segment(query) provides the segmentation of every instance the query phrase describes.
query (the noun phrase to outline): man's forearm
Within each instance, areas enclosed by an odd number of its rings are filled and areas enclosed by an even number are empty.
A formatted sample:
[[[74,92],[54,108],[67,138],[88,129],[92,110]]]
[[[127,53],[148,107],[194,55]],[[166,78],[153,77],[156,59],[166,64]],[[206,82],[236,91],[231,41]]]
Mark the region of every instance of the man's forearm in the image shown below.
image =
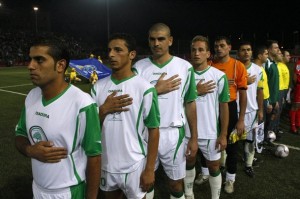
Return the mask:
[[[191,138],[194,139],[198,139],[197,126],[197,118],[196,109],[196,105],[195,101],[191,101],[193,102],[189,102],[185,103],[186,113],[187,119],[191,134]]]
[[[247,94],[246,90],[239,90],[239,105],[240,109],[238,120],[240,121],[244,121],[245,114],[247,105]]]
[[[155,168],[155,162],[157,157],[159,141],[159,128],[149,128],[148,131],[149,131],[148,148],[147,161],[146,165],[145,170],[149,171],[154,172]]]
[[[227,132],[229,120],[229,114],[228,103],[220,103],[220,113],[221,127],[221,131],[220,136],[224,136],[226,137],[228,132]]]
[[[101,165],[101,156],[99,155],[97,156],[88,157],[87,163],[86,176],[86,199],[97,199],[98,192],[100,183],[100,179],[101,175],[100,171]]]

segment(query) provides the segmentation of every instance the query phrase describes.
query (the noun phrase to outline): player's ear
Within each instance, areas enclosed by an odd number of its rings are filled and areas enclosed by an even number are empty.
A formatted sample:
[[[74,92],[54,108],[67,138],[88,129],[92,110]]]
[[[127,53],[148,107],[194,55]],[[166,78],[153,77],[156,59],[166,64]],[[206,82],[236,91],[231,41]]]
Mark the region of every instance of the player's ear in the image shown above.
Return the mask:
[[[169,46],[172,46],[173,41],[173,37],[171,36],[169,36]]]
[[[66,66],[67,68],[66,64],[66,60],[64,59],[60,59],[62,60],[57,61],[56,66],[56,68],[58,72],[63,72],[64,73]]]
[[[132,61],[136,56],[136,51],[130,51],[129,53],[129,57]]]

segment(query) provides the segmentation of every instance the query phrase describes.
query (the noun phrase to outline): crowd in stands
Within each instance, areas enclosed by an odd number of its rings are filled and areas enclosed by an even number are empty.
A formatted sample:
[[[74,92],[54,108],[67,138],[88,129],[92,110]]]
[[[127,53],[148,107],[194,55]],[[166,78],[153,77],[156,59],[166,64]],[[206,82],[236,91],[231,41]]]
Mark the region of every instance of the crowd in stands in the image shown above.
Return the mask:
[[[0,66],[8,66],[25,65],[29,61],[28,52],[30,44],[35,37],[37,33],[30,31],[8,30],[0,30]],[[89,54],[91,50],[91,46],[84,42],[80,39],[76,39],[70,36],[61,34],[57,34],[52,32],[38,32],[39,36],[51,36],[55,34],[65,40],[69,48],[72,59],[77,59],[86,58]]]

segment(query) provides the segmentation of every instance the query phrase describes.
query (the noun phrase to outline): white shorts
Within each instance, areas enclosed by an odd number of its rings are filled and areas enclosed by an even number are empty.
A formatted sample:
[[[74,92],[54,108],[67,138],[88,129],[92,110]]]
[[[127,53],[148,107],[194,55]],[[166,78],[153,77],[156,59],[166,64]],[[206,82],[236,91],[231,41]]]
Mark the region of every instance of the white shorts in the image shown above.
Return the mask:
[[[140,177],[145,167],[146,161],[146,159],[143,159],[136,170],[130,173],[110,173],[106,171],[102,170],[101,171],[101,175],[100,186],[101,190],[105,191],[109,191],[122,190],[128,199],[141,199],[145,196],[146,192],[142,192],[141,188],[140,187]]]
[[[166,174],[170,179],[175,180],[183,179],[185,177],[186,173],[186,160],[185,153],[186,147],[184,141],[185,134],[184,130],[184,126],[180,128],[160,128],[160,135],[158,153],[158,159],[156,162],[155,169],[157,169],[159,165],[159,163],[161,163],[163,167]]]
[[[247,133],[247,138],[245,139],[252,141],[254,140],[254,133],[253,129],[255,129],[256,128],[258,124],[257,117],[257,112],[255,111],[250,112],[245,114],[245,119],[244,121],[245,125],[245,129]]]
[[[33,181],[32,185],[33,193],[33,198],[36,199],[72,199],[85,198],[85,190],[86,184],[85,182],[81,183],[78,185],[66,188],[56,189],[51,190],[42,188]]]
[[[215,161],[220,159],[221,157],[221,152],[217,149],[219,148],[215,149],[215,147],[217,139],[198,139],[198,144],[199,148],[201,151],[206,160],[211,161]]]

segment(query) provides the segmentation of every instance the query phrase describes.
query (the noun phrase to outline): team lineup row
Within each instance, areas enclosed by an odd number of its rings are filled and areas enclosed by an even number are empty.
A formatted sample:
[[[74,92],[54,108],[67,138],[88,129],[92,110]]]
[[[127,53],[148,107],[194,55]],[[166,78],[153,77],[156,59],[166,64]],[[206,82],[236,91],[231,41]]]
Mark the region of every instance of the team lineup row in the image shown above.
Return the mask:
[[[220,167],[221,151],[226,150],[226,179],[224,191],[233,194],[237,163],[238,142],[230,142],[230,133],[234,131],[241,138],[246,130],[245,155],[245,169],[251,172],[255,152],[253,130],[263,121],[275,112],[278,97],[266,96],[264,71],[275,70],[276,64],[268,59],[268,48],[262,47],[253,57],[261,62],[251,63],[251,44],[247,42],[241,44],[239,50],[240,61],[230,57],[231,44],[229,39],[222,36],[217,38],[214,43],[215,55],[214,60],[207,62],[210,55],[209,43],[206,37],[200,36],[194,37],[191,43],[191,63],[170,54],[169,49],[173,41],[170,29],[166,24],[158,23],[150,27],[148,40],[153,56],[137,61],[132,67],[132,62],[136,55],[136,43],[133,37],[124,33],[115,34],[110,37],[108,45],[108,55],[112,72],[111,76],[99,80],[93,85],[90,96],[64,80],[64,75],[70,60],[68,51],[63,42],[55,38],[40,38],[31,46],[29,54],[31,60],[28,66],[31,80],[37,87],[31,90],[25,99],[25,105],[16,128],[16,147],[23,154],[31,158],[32,162],[33,182],[32,187],[34,198],[97,198],[99,185],[106,199],[125,198],[133,199],[144,198],[150,199],[154,198],[155,171],[161,163],[167,176],[171,199],[194,198],[193,187],[195,176],[195,165],[197,152],[199,147],[206,162],[211,190],[211,198],[220,198],[222,182]],[[266,100],[268,111],[264,111],[264,100]]]

